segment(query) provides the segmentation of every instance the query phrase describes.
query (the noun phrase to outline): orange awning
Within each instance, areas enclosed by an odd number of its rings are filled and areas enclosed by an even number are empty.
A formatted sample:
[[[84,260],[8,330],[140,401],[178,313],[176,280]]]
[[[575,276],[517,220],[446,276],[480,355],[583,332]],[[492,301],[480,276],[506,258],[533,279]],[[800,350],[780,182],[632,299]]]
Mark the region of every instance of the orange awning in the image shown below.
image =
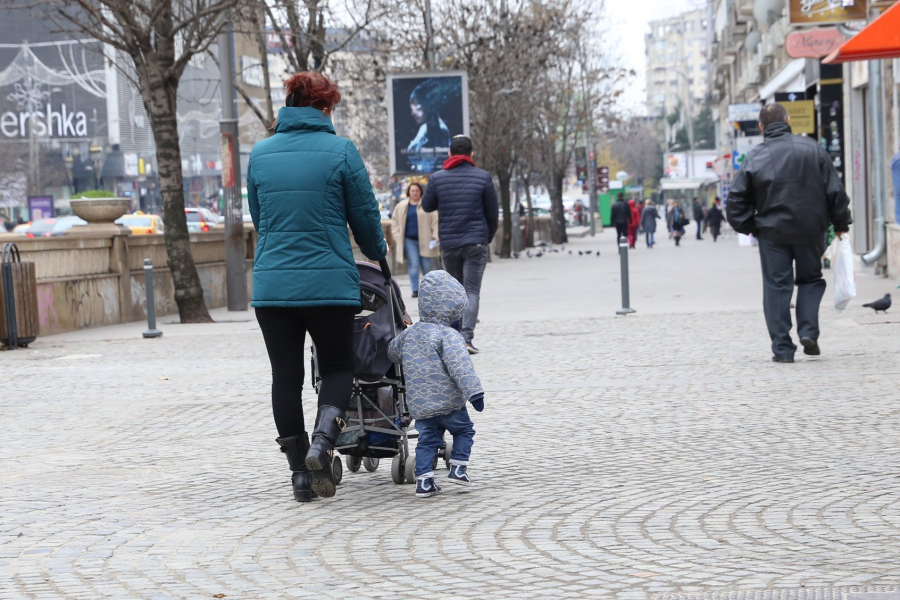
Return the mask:
[[[897,2],[852,38],[822,61],[827,64],[866,60],[900,58],[900,2]]]

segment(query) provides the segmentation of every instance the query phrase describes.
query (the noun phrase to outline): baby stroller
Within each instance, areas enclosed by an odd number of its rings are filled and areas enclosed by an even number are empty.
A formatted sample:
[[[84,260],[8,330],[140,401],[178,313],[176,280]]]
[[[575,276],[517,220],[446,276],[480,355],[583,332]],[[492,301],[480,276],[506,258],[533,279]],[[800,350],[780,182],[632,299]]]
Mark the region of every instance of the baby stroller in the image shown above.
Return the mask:
[[[347,470],[357,473],[362,465],[369,473],[377,470],[381,458],[392,458],[391,475],[394,483],[415,483],[414,462],[410,457],[409,438],[417,438],[417,433],[408,431],[412,420],[407,409],[405,383],[401,366],[393,364],[387,356],[387,346],[406,326],[403,316],[406,312],[397,282],[392,279],[386,260],[382,260],[378,266],[361,262],[357,262],[360,278],[362,310],[356,316],[354,326],[354,377],[350,407],[347,414],[347,422],[334,447],[345,459]],[[320,379],[315,350],[313,346],[311,371],[313,385],[318,394]],[[334,467],[336,481],[340,482],[343,473],[340,462],[335,456]],[[441,454],[448,463],[452,446],[448,445]]]

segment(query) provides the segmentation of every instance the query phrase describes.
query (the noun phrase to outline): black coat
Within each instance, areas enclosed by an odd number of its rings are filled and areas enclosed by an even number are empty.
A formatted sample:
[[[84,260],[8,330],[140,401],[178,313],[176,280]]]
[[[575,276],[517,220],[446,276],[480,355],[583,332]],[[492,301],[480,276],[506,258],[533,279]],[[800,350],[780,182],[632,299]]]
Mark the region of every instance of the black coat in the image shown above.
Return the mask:
[[[499,211],[497,196],[490,174],[468,163],[462,163],[450,169],[439,171],[431,177],[421,204],[425,212],[440,211],[438,230],[441,248],[445,250],[470,245],[490,243],[498,229]]]
[[[718,206],[714,205],[714,206],[710,208],[707,217],[708,225],[711,227],[720,227],[723,220],[724,220],[724,216],[721,210]]]
[[[813,139],[794,135],[787,123],[775,123],[768,126],[764,132],[765,140],[750,151],[731,185],[726,206],[727,220],[737,233],[752,234],[775,243],[802,245],[817,243],[823,239],[830,222],[837,231],[848,231],[852,220],[849,208],[849,199],[830,158],[822,147]]]
[[[694,203],[692,207],[693,209],[693,219],[696,221],[704,221],[705,217],[702,206],[698,203]]]
[[[625,200],[621,200],[613,203],[611,207],[611,222],[613,226],[618,225],[623,226],[627,226],[630,218],[630,208]]]

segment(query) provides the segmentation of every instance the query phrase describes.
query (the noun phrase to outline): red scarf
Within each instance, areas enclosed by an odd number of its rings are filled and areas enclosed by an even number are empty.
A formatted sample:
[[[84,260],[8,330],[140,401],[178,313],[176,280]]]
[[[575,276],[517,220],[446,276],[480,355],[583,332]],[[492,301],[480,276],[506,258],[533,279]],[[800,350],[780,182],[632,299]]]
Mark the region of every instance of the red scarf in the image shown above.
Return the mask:
[[[476,166],[472,158],[468,156],[464,155],[455,155],[449,157],[443,164],[443,169],[448,170],[453,168],[459,165],[464,162],[467,162],[473,166]]]

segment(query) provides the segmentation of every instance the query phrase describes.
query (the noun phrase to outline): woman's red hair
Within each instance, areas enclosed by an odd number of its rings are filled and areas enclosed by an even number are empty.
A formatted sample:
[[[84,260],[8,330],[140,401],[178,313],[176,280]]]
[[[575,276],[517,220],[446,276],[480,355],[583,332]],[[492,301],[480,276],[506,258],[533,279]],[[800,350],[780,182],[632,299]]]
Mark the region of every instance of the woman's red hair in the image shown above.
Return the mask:
[[[326,76],[316,72],[308,71],[295,74],[286,80],[284,84],[286,90],[288,106],[299,107],[312,107],[322,110],[331,109],[341,101],[342,96],[336,84]]]

